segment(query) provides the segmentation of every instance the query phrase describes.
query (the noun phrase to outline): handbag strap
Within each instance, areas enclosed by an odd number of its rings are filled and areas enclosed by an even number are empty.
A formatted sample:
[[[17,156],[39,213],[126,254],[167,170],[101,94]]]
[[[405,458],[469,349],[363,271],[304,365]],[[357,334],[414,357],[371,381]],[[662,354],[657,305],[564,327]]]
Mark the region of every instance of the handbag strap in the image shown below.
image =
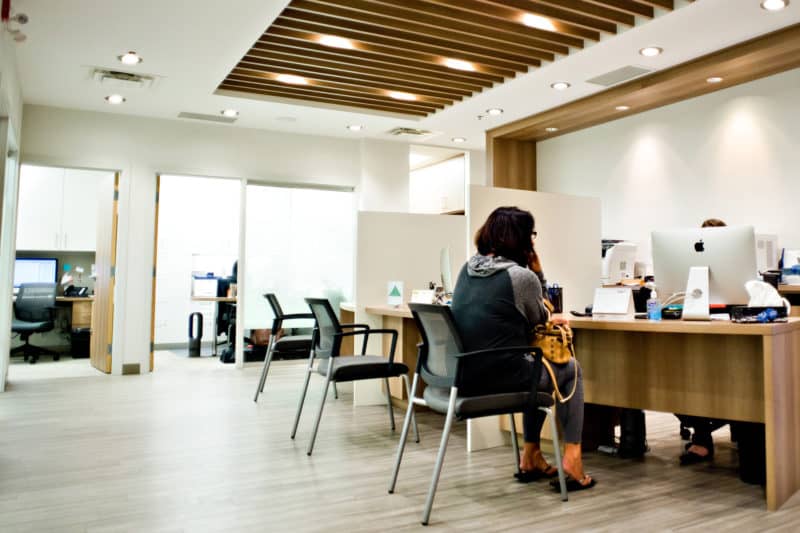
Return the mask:
[[[554,390],[553,391],[553,397],[563,404],[568,402],[574,395],[577,389],[578,373],[578,369],[577,360],[574,360],[575,373],[572,390],[568,396],[564,397],[560,391],[555,374],[549,362],[546,358],[541,358],[542,362],[549,373]],[[570,350],[573,354],[573,359],[575,359],[572,344],[570,343]]]

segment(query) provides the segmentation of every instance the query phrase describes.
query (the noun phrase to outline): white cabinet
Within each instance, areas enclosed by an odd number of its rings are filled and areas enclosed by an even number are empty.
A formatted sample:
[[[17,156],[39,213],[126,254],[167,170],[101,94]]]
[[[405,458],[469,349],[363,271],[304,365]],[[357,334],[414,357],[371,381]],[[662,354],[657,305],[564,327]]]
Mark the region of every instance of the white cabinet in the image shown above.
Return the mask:
[[[48,167],[39,167],[23,165],[20,174],[17,228],[17,250],[60,250],[63,195],[64,169]]]
[[[100,179],[109,172],[80,170],[22,165],[20,176],[17,233],[17,250],[78,251],[95,251],[96,245],[98,201],[112,201],[112,198],[98,199]]]

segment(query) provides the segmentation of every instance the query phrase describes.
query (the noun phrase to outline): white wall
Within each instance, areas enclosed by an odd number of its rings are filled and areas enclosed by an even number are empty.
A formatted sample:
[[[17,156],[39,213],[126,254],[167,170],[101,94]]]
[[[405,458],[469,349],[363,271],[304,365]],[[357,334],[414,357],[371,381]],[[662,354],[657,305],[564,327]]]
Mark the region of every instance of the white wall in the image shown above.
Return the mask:
[[[409,207],[409,144],[369,139],[363,139],[360,148],[361,177],[359,191],[359,210],[366,211],[407,212]]]
[[[139,363],[143,371],[149,367],[150,321],[155,193],[155,177],[157,173],[237,177],[276,182],[297,182],[354,187],[359,183],[361,152],[358,140],[307,136],[181,121],[164,120],[27,105],[23,138],[23,161],[75,167],[121,170],[119,231],[114,345],[113,372],[120,373],[122,363]]]
[[[753,224],[758,232],[779,234],[781,246],[800,247],[800,226],[796,222],[797,199],[800,195],[800,152],[797,141],[800,137],[800,73],[798,69],[539,143],[538,148],[538,186],[543,191],[600,197],[602,201],[602,237],[630,239],[640,243],[640,259],[649,260],[649,234],[652,229],[674,227],[697,227],[707,217],[721,218],[729,224]]]
[[[409,211],[413,213],[425,213],[434,214],[465,209],[465,184],[468,178],[465,157],[463,155],[411,171],[409,179]]]

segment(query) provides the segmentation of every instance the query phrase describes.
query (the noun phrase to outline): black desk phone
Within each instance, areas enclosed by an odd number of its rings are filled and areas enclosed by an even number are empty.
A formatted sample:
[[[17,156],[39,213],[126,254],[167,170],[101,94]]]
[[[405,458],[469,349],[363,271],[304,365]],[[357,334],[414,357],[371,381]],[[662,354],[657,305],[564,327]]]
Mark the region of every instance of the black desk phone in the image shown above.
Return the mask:
[[[77,287],[73,285],[70,285],[65,288],[64,293],[64,297],[88,297],[88,287]]]

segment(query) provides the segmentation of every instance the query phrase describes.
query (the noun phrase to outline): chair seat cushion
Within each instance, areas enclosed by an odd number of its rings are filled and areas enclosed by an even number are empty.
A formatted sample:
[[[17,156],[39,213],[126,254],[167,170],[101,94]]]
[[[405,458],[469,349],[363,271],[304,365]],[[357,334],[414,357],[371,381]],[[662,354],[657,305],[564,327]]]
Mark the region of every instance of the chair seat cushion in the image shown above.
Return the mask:
[[[519,412],[527,408],[548,407],[553,405],[553,400],[551,395],[540,391],[534,395],[529,392],[511,392],[505,393],[477,396],[457,397],[455,405],[455,415],[459,418],[463,419]],[[451,389],[427,386],[423,393],[423,397],[430,409],[443,414],[447,413]]]
[[[12,321],[12,331],[17,332],[42,332],[47,331],[53,328],[53,323],[48,321],[34,322],[23,321],[14,319]]]
[[[337,381],[349,381],[390,377],[397,377],[408,373],[409,369],[406,364],[395,362],[390,365],[388,359],[381,356],[367,355],[363,356],[354,356],[338,357],[320,360],[317,370],[320,374],[327,375],[329,361],[333,361],[332,380]]]
[[[286,336],[279,339],[275,342],[274,350],[281,352],[298,351],[310,352],[312,338],[311,335],[295,335],[293,336]]]

